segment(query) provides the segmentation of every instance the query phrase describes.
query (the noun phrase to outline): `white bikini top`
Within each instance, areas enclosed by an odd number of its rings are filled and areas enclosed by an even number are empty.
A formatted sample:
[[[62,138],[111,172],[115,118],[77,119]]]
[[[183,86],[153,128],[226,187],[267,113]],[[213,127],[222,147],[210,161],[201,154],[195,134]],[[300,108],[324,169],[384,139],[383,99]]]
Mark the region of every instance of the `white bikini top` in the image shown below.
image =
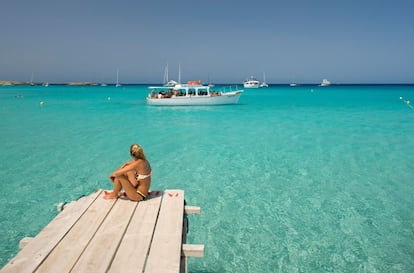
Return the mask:
[[[152,171],[148,174],[140,174],[137,172],[135,177],[137,181],[142,180],[151,176],[152,176]]]

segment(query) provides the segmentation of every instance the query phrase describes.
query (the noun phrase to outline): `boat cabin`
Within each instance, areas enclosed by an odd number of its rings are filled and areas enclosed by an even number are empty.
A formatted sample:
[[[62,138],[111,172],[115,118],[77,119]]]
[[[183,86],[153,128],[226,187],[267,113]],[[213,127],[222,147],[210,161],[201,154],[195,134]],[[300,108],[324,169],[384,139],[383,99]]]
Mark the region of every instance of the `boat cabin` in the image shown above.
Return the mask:
[[[151,91],[148,97],[154,99],[158,98],[160,99],[164,98],[185,97],[189,97],[196,96],[194,97],[205,96],[217,96],[221,93],[212,91],[209,86],[202,85],[198,84],[194,84],[178,84],[174,86],[165,86],[149,87]]]

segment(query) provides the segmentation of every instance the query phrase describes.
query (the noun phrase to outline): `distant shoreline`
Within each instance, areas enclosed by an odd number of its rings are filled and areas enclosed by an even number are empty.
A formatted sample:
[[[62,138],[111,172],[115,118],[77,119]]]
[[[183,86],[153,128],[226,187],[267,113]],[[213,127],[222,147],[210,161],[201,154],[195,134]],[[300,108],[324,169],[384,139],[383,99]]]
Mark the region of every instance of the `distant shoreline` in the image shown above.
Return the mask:
[[[89,86],[98,85],[97,83],[87,82],[80,82],[54,83],[38,83],[24,82],[12,81],[4,80],[0,80],[0,86],[7,86],[26,85],[37,86],[42,85],[46,85],[44,84],[51,85],[64,85],[83,86]]]
[[[92,82],[65,82],[43,83],[38,83],[24,82],[4,80],[0,80],[0,86],[36,86],[55,85],[81,86],[100,86],[100,84]],[[414,85],[414,83],[332,83],[331,86],[370,86],[368,85],[374,86],[397,85]],[[125,86],[132,85],[162,85],[162,83],[124,83]],[[297,84],[297,87],[304,86],[318,86],[320,83],[304,83],[300,84]],[[285,86],[291,83],[278,83],[274,84],[269,82],[269,86]],[[241,83],[218,83],[215,85],[244,85]],[[110,86],[115,85],[115,83],[106,85]],[[291,87],[294,88],[296,87]]]

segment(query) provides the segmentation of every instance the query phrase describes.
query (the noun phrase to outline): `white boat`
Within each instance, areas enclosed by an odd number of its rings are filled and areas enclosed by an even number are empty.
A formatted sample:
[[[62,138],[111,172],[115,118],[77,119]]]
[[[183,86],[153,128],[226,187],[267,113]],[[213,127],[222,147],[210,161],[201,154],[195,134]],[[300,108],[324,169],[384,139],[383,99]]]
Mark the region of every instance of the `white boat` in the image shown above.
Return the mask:
[[[263,73],[263,81],[260,85],[261,88],[264,88],[268,87],[268,86],[267,82],[266,84],[265,73]]]
[[[173,87],[179,83],[173,80],[170,80],[164,84],[164,86],[169,87]]]
[[[332,84],[331,83],[329,80],[325,79],[323,79],[320,85],[322,87],[328,86]]]
[[[169,76],[168,63],[167,63],[164,70],[164,79],[163,83],[164,83],[163,85],[167,87],[173,87],[177,84],[179,83],[173,80],[169,80]],[[180,66],[179,65],[179,69],[180,71]],[[179,78],[180,76],[180,72],[179,73]]]
[[[294,87],[298,86],[298,84],[294,83],[290,83],[289,85],[290,87]]]
[[[34,73],[32,72],[30,81],[30,85],[33,86],[35,85],[33,81],[34,75]]]
[[[212,105],[216,105],[237,104],[241,95],[244,90],[239,90],[227,92],[215,91],[211,90],[210,86],[201,84],[200,81],[191,81],[186,84],[181,84],[179,83],[173,86],[150,86],[149,89],[151,90],[146,99],[148,105],[163,106],[191,106]]]
[[[216,85],[212,83],[211,84],[210,77],[209,75],[208,78],[208,83],[209,81],[208,85],[209,87],[213,87]]]
[[[119,87],[122,85],[119,83],[119,69],[117,69],[117,74],[116,85],[114,86]]]
[[[245,80],[243,83],[244,88],[258,88],[260,87],[260,83],[257,79],[252,76],[250,78]]]

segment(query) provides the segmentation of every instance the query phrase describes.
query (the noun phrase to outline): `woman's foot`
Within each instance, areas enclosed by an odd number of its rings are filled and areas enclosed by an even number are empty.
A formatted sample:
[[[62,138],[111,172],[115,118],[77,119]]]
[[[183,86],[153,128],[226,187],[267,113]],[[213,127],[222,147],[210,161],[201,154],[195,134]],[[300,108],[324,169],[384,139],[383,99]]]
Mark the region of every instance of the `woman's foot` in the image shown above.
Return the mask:
[[[119,194],[114,192],[112,192],[104,191],[104,195],[103,198],[106,199],[115,199],[119,198]]]

